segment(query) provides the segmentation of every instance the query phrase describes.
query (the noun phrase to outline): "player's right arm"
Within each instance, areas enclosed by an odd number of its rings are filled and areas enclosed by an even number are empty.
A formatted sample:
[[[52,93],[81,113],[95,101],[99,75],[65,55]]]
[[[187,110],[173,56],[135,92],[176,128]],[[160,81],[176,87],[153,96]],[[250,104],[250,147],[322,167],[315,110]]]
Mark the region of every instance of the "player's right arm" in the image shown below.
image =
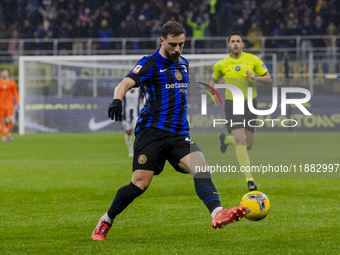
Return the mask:
[[[136,82],[132,79],[128,77],[127,77],[122,80],[122,81],[116,88],[114,94],[114,99],[117,99],[122,100],[125,95],[127,92],[129,90],[136,85]]]
[[[114,94],[114,98],[108,109],[108,117],[117,121],[121,121],[122,119],[122,100],[125,95],[129,89],[130,89],[136,85],[136,82],[132,79],[128,77],[127,77],[122,80],[122,81],[116,88]]]

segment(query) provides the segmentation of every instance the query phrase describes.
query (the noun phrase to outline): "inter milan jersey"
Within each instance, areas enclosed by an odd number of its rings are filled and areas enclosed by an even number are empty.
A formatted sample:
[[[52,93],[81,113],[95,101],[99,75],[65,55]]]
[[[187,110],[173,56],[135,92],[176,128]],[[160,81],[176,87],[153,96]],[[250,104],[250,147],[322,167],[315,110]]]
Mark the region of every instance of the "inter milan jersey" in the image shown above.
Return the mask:
[[[178,134],[189,135],[189,126],[186,113],[187,107],[187,87],[189,82],[188,73],[188,61],[180,56],[177,62],[173,62],[161,56],[158,49],[155,54],[143,57],[139,61],[131,72],[127,76],[135,81],[137,85],[142,88],[145,99],[146,99],[144,107],[141,111],[136,124],[135,133],[146,127],[153,127]]]

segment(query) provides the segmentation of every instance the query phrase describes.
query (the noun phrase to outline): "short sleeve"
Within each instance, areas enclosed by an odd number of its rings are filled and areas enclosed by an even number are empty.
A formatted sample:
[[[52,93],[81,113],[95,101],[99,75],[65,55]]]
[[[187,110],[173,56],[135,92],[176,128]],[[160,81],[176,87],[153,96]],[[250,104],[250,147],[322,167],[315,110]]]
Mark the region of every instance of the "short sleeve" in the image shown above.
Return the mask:
[[[152,74],[152,70],[149,58],[145,57],[144,57],[138,61],[138,62],[126,77],[128,77],[132,79],[136,82],[137,85],[141,85],[144,82],[151,78]]]
[[[212,78],[215,80],[221,80],[219,79],[223,78],[224,74],[221,71],[220,64],[218,63],[214,65],[213,68],[213,73]]]
[[[255,59],[255,73],[260,76],[263,76],[269,73],[269,72],[265,64],[264,63],[259,57],[255,56],[254,55]]]

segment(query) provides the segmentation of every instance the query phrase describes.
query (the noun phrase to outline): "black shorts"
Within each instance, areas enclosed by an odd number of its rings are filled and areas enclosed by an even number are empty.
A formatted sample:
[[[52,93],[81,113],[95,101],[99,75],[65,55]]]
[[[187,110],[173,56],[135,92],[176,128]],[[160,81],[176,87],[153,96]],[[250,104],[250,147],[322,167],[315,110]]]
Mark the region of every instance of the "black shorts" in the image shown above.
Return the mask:
[[[134,146],[133,171],[137,170],[137,169],[154,171],[155,176],[159,174],[163,171],[166,159],[174,167],[176,171],[183,173],[187,173],[178,166],[180,159],[194,151],[200,151],[200,148],[188,136],[180,135],[159,129],[149,127],[151,128],[145,128],[139,131],[136,135]]]
[[[251,126],[250,127],[248,121],[251,120],[257,119],[257,115],[253,113],[249,110],[247,100],[244,101],[244,115],[233,115],[233,100],[225,100],[225,111],[226,119],[228,122],[226,125],[229,133],[230,132],[235,129],[244,128],[249,131],[253,133],[255,132],[255,128],[252,126],[256,126],[256,121],[252,121],[250,122]],[[256,110],[257,108],[257,103],[256,99],[253,99],[253,105]]]

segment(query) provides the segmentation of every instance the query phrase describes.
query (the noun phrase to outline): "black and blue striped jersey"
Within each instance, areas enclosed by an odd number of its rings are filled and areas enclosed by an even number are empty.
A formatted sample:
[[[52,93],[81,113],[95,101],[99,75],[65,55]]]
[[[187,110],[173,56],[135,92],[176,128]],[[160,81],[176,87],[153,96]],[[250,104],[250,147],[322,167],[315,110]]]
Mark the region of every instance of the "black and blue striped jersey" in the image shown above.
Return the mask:
[[[143,57],[135,66],[133,70],[126,76],[134,80],[137,85],[141,87],[145,98],[146,99],[144,107],[141,111],[136,124],[135,133],[146,127],[152,127],[178,134],[189,135],[189,126],[187,118],[187,87],[189,82],[188,71],[188,61],[181,56],[176,63],[169,60],[161,56],[158,49],[155,54]]]

